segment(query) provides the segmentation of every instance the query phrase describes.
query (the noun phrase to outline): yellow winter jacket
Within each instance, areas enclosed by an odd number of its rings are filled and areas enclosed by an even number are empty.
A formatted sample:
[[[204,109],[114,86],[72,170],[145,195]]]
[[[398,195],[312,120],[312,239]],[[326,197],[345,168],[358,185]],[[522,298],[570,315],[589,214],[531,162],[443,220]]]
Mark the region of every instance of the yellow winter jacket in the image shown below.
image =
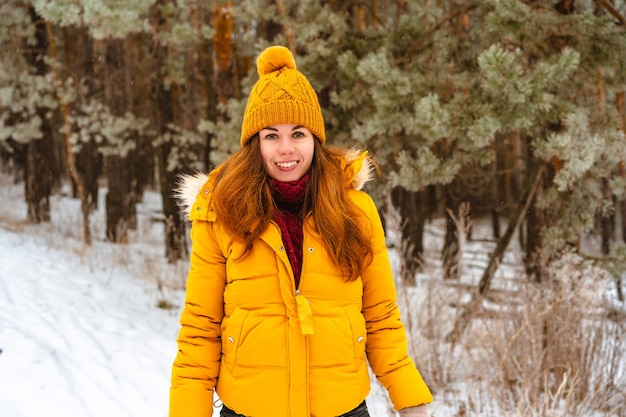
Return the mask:
[[[367,168],[362,155],[354,160],[347,160],[346,179],[354,185],[349,194],[366,215],[375,253],[373,262],[355,282],[344,282],[308,218],[304,224],[303,262],[300,287],[296,290],[293,275],[278,226],[272,223],[254,244],[252,252],[242,259],[237,259],[244,246],[225,232],[211,206],[213,176],[186,180],[186,194],[197,184],[203,184],[190,210],[192,249],[185,304],[180,320],[181,328],[178,339],[178,352],[173,365],[170,396],[170,417],[208,417],[212,415],[214,389],[227,407],[250,417],[327,417],[338,416],[353,409],[365,399],[370,388],[366,359],[376,376],[386,389],[396,409],[432,402],[431,394],[407,352],[407,340],[396,302],[396,293],[379,215],[371,198],[359,189],[366,177]]]

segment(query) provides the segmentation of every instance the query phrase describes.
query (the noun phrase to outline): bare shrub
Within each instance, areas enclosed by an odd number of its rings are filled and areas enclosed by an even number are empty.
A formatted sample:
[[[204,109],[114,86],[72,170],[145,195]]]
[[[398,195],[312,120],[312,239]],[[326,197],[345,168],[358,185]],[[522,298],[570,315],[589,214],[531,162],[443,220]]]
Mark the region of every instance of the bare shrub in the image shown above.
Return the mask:
[[[460,293],[448,287],[439,285],[433,280],[418,281],[423,285],[414,286],[402,285],[399,292],[400,296],[399,303],[403,312],[403,318],[410,341],[410,354],[418,362],[418,366],[428,380],[430,386],[443,388],[455,380],[454,369],[447,364],[452,355],[452,346],[441,342],[450,328],[450,324],[454,322],[454,310],[449,308],[450,304],[454,304]]]
[[[443,280],[438,266],[425,264],[416,286],[399,285],[399,301],[411,343],[411,353],[435,395],[434,415],[442,415],[496,417],[510,416],[523,417],[609,417],[626,415],[626,323],[623,305],[616,303],[611,278],[607,272],[573,253],[566,253],[546,267],[547,279],[541,283],[530,282],[522,273],[510,282],[515,285],[514,290],[480,296],[474,288],[461,285],[451,285]],[[454,338],[449,338],[461,314],[467,318],[467,327]]]
[[[469,377],[479,375],[475,384],[484,388],[467,396],[474,397],[489,392],[488,402],[501,411],[496,415],[571,417],[596,415],[613,416],[626,414],[626,381],[624,365],[626,361],[626,326],[623,321],[613,320],[606,306],[606,299],[597,295],[606,293],[598,289],[608,285],[609,280],[604,271],[584,263],[578,256],[568,254],[548,267],[550,277],[548,282],[537,284],[525,283],[520,285],[517,299],[499,309],[495,319],[474,319],[463,343],[470,367],[475,370]],[[468,382],[469,388],[476,385]]]

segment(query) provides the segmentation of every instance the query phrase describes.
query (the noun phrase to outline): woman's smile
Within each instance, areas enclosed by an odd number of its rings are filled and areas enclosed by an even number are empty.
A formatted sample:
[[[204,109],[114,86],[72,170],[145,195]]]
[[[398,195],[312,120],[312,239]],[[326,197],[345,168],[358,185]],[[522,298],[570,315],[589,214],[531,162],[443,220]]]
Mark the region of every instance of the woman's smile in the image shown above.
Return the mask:
[[[279,168],[284,170],[288,170],[296,166],[299,163],[296,161],[291,161],[289,162],[277,162],[276,164]]]

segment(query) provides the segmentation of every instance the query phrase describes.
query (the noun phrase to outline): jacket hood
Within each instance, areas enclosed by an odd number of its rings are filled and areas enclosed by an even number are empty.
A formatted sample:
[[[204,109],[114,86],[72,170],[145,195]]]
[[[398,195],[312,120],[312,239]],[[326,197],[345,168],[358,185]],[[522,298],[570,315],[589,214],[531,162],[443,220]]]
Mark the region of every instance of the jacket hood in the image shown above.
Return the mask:
[[[369,157],[367,151],[363,151],[356,149],[346,149],[345,154],[341,163],[344,171],[344,180],[348,186],[355,190],[361,190],[365,184],[373,178],[374,174],[374,166]],[[198,195],[209,180],[210,176],[216,172],[219,168],[209,174],[198,172],[188,175],[181,175],[173,194],[179,205],[188,218],[192,207],[196,201]]]

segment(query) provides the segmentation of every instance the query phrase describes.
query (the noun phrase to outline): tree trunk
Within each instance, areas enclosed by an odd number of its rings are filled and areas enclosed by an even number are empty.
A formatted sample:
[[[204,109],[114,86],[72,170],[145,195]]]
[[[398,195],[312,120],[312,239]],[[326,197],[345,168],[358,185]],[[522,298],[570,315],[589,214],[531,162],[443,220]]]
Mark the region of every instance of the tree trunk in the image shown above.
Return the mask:
[[[624,89],[617,91],[616,96],[616,108],[621,120],[621,131],[626,135],[626,110]],[[621,221],[621,227],[622,241],[626,243],[626,198],[622,198],[619,202]],[[618,299],[622,302],[624,301],[624,296],[622,288],[622,278],[620,274],[616,279]],[[619,165],[619,174],[621,178],[626,178],[626,161],[621,161]]]
[[[51,140],[51,127],[49,123],[42,123],[42,138],[32,140],[28,143],[25,174],[25,194],[27,205],[27,220],[33,223],[50,222],[50,210],[49,197],[51,193],[51,186],[52,180],[48,167],[50,166],[48,158],[52,151]],[[37,112],[38,116],[45,118],[46,109]]]
[[[83,224],[83,241],[87,244],[91,244],[92,240],[90,224],[90,215],[97,203],[97,177],[94,183],[89,182],[90,176],[85,174],[90,172],[93,165],[98,165],[91,161],[86,165],[88,169],[81,169],[79,154],[74,154],[74,144],[71,139],[74,126],[70,116],[71,112],[70,105],[63,100],[61,73],[53,69],[54,84],[65,130],[65,145],[67,166],[72,184],[75,197],[80,198]],[[74,69],[73,79],[78,80],[75,84],[80,85],[85,76],[86,67],[92,63],[79,65],[81,59],[88,59],[91,55],[86,52],[84,31],[79,31],[77,37],[75,31],[65,28],[63,32],[65,67],[67,71]],[[48,23],[49,53],[52,60],[58,61],[58,55],[51,24]],[[94,142],[82,144],[81,151],[97,148]],[[79,95],[82,93],[79,86]],[[95,190],[92,188],[95,182]]]
[[[544,162],[535,158],[532,154],[532,147],[530,146],[530,138],[526,138],[529,144],[527,147],[529,172],[541,172],[543,178],[540,178],[536,188],[533,201],[529,203],[528,212],[526,219],[526,240],[524,264],[527,275],[532,278],[537,282],[542,282],[545,274],[543,263],[543,240],[542,231],[549,226],[547,217],[543,209],[537,207],[534,200],[544,186],[548,182],[546,169],[540,168],[545,166]]]
[[[612,245],[615,239],[615,213],[612,212],[607,214],[601,213],[601,250],[604,255],[608,255],[610,251]],[[609,200],[613,200],[613,198],[608,179],[604,178],[602,181],[603,191],[605,199]]]
[[[181,219],[179,209],[171,194],[171,186],[177,181],[177,173],[168,170],[168,161],[173,146],[171,142],[164,141],[156,150],[160,190],[162,198],[163,210],[165,221],[165,234],[166,258],[171,264],[185,257],[184,248],[184,225]],[[156,90],[158,95],[156,99],[157,111],[157,127],[159,135],[166,135],[169,130],[169,125],[175,123],[175,106],[179,93],[179,87],[175,82],[171,82],[167,88],[163,72],[169,58],[169,51],[168,46],[156,43],[153,48],[153,56],[156,74],[155,80]],[[157,7],[155,18],[156,22],[155,32],[167,31],[168,23]],[[158,1],[157,6],[164,2]]]
[[[135,61],[136,75],[133,81],[135,88],[132,89],[133,95],[133,111],[137,116],[150,121],[152,125],[155,119],[155,115],[153,111],[153,97],[150,92],[151,70],[148,65],[146,46],[147,42],[143,33],[139,33],[134,38],[136,57]],[[151,142],[152,138],[140,136],[138,139],[137,148],[135,152],[137,162],[137,168],[134,176],[136,179],[136,194],[138,203],[142,201],[144,191],[149,184],[154,184],[155,160],[154,149]]]
[[[50,109],[38,107],[35,112],[41,121],[41,137],[30,141],[26,151],[25,180],[25,194],[27,206],[27,219],[35,223],[46,222],[50,220],[50,210],[49,199],[54,182],[53,173],[53,125],[48,115]],[[44,60],[47,50],[48,42],[46,24],[31,6],[29,10],[31,21],[35,27],[35,34],[36,44],[25,48],[28,52],[24,56],[36,75],[43,76],[47,74],[48,68]]]
[[[230,99],[235,97],[235,79],[233,45],[232,35],[233,27],[233,19],[230,10],[216,6],[212,14],[212,22],[215,29],[212,52],[214,84],[217,88],[218,98],[220,103],[225,104]]]
[[[420,270],[423,263],[424,248],[423,243],[423,239],[426,216],[426,200],[424,192],[415,192],[409,191],[402,187],[395,187],[392,191],[392,202],[397,209],[401,220],[401,256],[403,264],[403,270],[402,279],[406,285],[414,286],[416,283],[416,273]]]
[[[137,230],[137,204],[143,191],[145,184],[138,182],[142,172],[145,168],[143,159],[139,157],[140,153],[139,149],[142,139],[137,131],[133,131],[130,137],[126,138],[125,140],[134,142],[135,147],[129,151],[125,157],[128,168],[128,175],[129,185],[127,199],[127,219],[129,230]],[[130,112],[136,115],[136,107],[134,90],[136,69],[135,65],[136,61],[135,48],[135,44],[131,36],[121,40],[121,59],[123,64],[120,70],[121,72],[120,77],[123,81],[124,105],[125,112]]]
[[[108,189],[105,200],[106,212],[106,236],[109,241],[119,243],[128,243],[128,231],[136,223],[135,216],[135,207],[136,197],[134,196],[133,161],[129,155],[112,154],[105,158],[105,167]],[[124,41],[119,39],[109,39],[105,45],[104,84],[104,101],[114,116],[122,116],[127,110],[127,100],[125,87],[125,67],[128,63],[124,59]]]
[[[509,135],[510,147],[507,158],[511,161],[510,165],[511,169],[511,174],[504,173],[510,177],[508,184],[508,191],[505,190],[506,196],[503,200],[507,206],[515,206],[523,197],[525,186],[525,178],[527,174],[526,167],[523,161],[526,161],[528,157],[528,150],[525,148],[530,145],[529,141],[525,140],[525,136],[518,129]],[[518,240],[520,248],[525,248],[527,243],[526,229],[523,226],[518,229]]]
[[[356,2],[353,7],[352,13],[354,17],[354,22],[355,28],[357,33],[361,34],[365,33],[367,28],[366,15],[366,5],[360,2]]]
[[[617,215],[621,216],[621,236],[622,242],[626,243],[626,199],[621,199],[619,203],[619,214]]]
[[[530,185],[529,185],[525,195],[511,219],[504,235],[499,241],[493,253],[491,254],[488,266],[485,270],[479,284],[479,294],[483,294],[488,291],[494,275],[515,232],[521,225],[524,219],[525,214],[534,212],[531,207],[540,186],[544,171],[543,166],[539,164]]]
[[[618,204],[619,210],[618,214],[621,218],[621,225],[622,241],[626,243],[626,199],[622,199],[619,205]],[[617,296],[619,301],[622,302],[624,301],[624,295],[622,286],[623,282],[622,275],[618,274],[615,278],[616,284]]]
[[[502,207],[503,196],[500,192],[499,182],[500,176],[498,175],[499,169],[498,161],[502,158],[500,158],[499,145],[500,141],[496,138],[493,143],[495,158],[491,165],[491,194],[492,200],[491,215],[493,236],[496,240],[500,238],[501,234],[500,229],[500,211]]]
[[[198,45],[197,52],[199,86],[198,91],[199,118],[209,120],[215,122],[217,119],[217,111],[219,99],[213,82],[214,78],[214,69],[211,58],[213,54],[212,42],[205,40]],[[212,134],[207,133],[205,139],[205,146],[202,151],[203,159],[203,164],[206,170],[212,170],[211,156],[213,136]],[[204,13],[198,19],[197,25],[204,25]]]
[[[622,199],[619,205],[620,210],[619,214],[621,217],[622,239],[623,242],[626,242],[626,199]],[[622,303],[624,300],[624,295],[622,287],[623,283],[621,274],[616,276],[616,284],[618,300]],[[624,169],[623,165],[621,168]]]

